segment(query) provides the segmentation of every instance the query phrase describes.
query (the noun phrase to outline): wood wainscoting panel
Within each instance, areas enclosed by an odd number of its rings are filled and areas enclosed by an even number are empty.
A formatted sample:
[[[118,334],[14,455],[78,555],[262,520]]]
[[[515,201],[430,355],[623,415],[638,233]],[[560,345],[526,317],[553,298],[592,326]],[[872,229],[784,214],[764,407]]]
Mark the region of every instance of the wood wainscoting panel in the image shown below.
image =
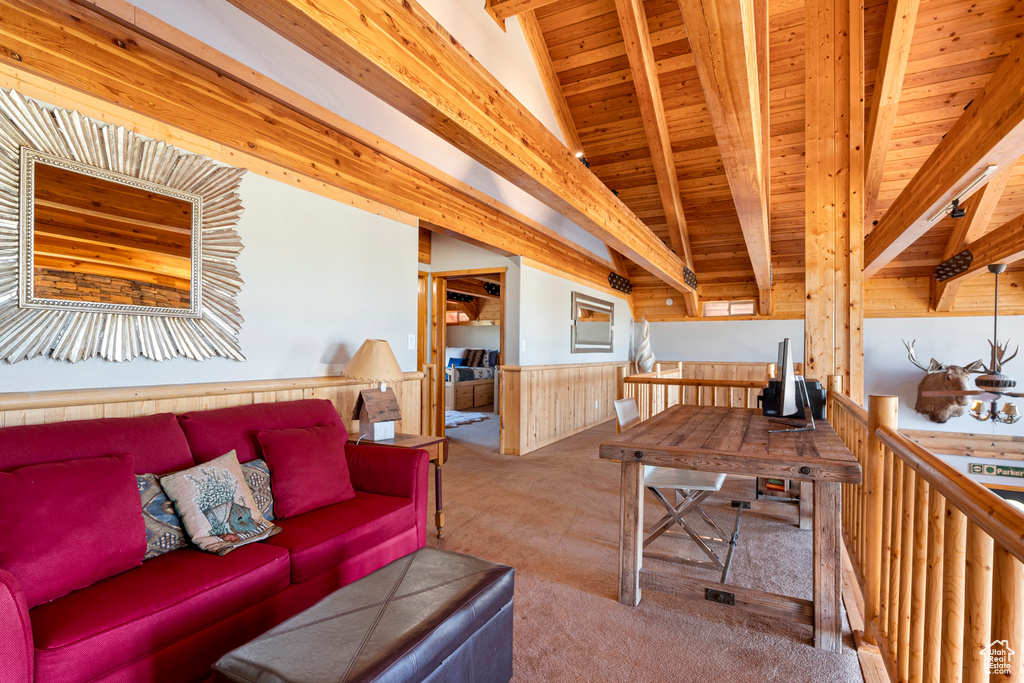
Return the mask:
[[[629,367],[627,360],[614,362],[532,366],[502,366],[500,383],[502,418],[499,452],[503,454],[522,455],[614,418],[614,401],[616,397],[619,368]]]
[[[358,430],[358,420],[351,419],[353,406],[360,390],[371,387],[369,383],[335,377],[308,378],[116,388],[5,393],[0,394],[0,426],[42,424],[73,420],[141,416],[164,412],[180,413],[260,403],[319,398],[331,400],[350,433]],[[421,434],[421,388],[423,372],[405,373],[405,380],[392,385],[401,407],[402,418],[396,425],[396,433]]]

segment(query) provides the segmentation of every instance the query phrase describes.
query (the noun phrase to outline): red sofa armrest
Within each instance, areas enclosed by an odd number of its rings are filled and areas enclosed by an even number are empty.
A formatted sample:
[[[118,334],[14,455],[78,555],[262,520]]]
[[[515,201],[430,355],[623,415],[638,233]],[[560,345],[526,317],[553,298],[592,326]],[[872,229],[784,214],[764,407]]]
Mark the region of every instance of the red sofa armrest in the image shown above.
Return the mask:
[[[34,652],[31,628],[27,605],[22,588],[16,577],[0,568],[0,683],[29,683],[33,678]]]
[[[384,495],[411,498],[416,511],[417,527],[420,548],[425,545],[427,517],[429,458],[428,452],[421,449],[405,449],[373,444],[347,444],[345,450],[352,485],[356,490]]]

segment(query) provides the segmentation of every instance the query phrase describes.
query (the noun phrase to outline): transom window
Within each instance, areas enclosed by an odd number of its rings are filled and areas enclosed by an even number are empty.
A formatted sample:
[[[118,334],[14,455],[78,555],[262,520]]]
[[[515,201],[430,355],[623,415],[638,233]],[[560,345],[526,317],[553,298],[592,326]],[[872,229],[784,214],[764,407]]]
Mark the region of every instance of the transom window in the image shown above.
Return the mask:
[[[738,301],[708,301],[704,302],[704,317],[710,317],[749,316],[755,315],[755,302],[752,300],[740,300]]]

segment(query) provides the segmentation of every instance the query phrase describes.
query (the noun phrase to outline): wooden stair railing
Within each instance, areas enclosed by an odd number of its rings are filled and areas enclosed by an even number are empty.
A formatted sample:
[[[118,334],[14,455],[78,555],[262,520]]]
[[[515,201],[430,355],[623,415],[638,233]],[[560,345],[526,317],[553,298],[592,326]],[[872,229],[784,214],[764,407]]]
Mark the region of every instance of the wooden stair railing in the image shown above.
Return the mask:
[[[1021,681],[1024,651],[1024,514],[896,429],[896,397],[871,397],[867,411],[842,394],[840,378],[830,378],[828,410],[830,422],[864,468],[863,484],[843,487],[843,531],[848,554],[861,582],[865,609],[865,640],[878,645],[892,680],[958,682]]]

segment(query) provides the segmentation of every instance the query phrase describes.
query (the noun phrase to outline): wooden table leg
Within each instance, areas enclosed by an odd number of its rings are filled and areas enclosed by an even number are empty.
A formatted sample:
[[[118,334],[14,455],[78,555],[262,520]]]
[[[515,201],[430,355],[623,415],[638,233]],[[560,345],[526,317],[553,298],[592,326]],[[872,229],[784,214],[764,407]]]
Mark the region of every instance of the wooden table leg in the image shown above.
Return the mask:
[[[799,497],[799,528],[805,530],[811,530],[813,527],[813,482],[807,482],[803,481],[798,483]]]
[[[619,603],[634,606],[640,602],[641,596],[639,581],[639,573],[642,563],[643,519],[643,466],[637,461],[624,461],[621,466],[620,517],[621,521],[620,534]]]
[[[841,559],[841,486],[836,482],[816,481],[813,486],[813,568],[814,644],[816,648],[840,654],[842,648],[841,583],[842,564]]]
[[[435,486],[435,524],[437,531],[437,539],[442,538],[442,532],[445,522],[445,518],[443,510],[442,493],[442,463],[447,460],[447,454],[448,444],[446,440],[441,446],[443,453],[439,447],[437,454],[437,458],[434,462]]]

